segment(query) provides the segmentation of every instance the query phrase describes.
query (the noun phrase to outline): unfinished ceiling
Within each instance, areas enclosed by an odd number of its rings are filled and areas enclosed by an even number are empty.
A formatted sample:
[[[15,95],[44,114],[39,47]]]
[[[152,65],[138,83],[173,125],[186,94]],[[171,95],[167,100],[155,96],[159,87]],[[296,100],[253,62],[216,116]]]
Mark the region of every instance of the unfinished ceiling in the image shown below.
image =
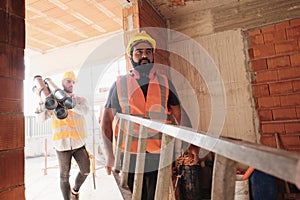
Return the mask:
[[[89,39],[101,36],[105,34],[120,30],[122,29],[122,6],[120,0],[42,0],[26,0],[26,48],[43,53],[68,45]]]
[[[26,4],[26,48],[42,53],[46,53],[53,50],[69,45],[105,35],[109,33],[122,30],[122,6],[125,6],[137,0],[25,0]],[[191,2],[186,0],[150,0],[153,4],[166,19],[169,17],[175,17],[171,14],[179,15],[186,12],[185,11],[181,12],[179,8],[185,7],[187,2]],[[200,0],[206,2],[208,0]]]
[[[26,4],[26,48],[42,53],[46,53],[62,47],[102,36],[109,33],[122,30],[123,23],[122,16],[122,8],[137,0],[53,0],[25,0]],[[189,12],[214,6],[218,6],[225,3],[237,1],[238,0],[200,0],[196,1],[184,0],[149,0],[156,8],[167,20],[179,18]]]

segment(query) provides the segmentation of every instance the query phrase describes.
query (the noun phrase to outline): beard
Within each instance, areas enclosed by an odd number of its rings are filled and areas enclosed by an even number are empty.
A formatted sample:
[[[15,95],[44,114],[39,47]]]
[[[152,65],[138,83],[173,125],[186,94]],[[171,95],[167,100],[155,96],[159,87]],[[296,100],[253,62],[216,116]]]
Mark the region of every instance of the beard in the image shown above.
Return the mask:
[[[69,88],[63,87],[65,92],[69,94],[71,94],[73,92],[73,88],[67,89]]]
[[[150,71],[153,67],[154,63],[154,59],[152,62],[147,58],[143,58],[141,59],[140,59],[138,63],[134,62],[132,58],[131,61],[132,64],[134,69],[138,71],[140,73],[141,77],[144,76],[148,76],[150,72]],[[145,60],[149,62],[145,64],[142,64],[142,60],[143,61]]]

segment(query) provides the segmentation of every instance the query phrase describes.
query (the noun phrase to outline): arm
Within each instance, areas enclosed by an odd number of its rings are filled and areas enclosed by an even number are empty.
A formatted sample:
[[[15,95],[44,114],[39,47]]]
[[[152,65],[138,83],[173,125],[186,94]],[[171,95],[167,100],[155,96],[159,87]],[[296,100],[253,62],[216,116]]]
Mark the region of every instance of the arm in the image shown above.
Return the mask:
[[[191,127],[191,124],[189,118],[183,107],[182,110],[180,104],[177,105],[170,105],[171,114],[173,115],[176,120],[178,125],[188,126]],[[192,144],[190,144],[188,148],[188,151],[189,157],[193,158],[193,162],[190,164],[197,164],[199,160],[199,152],[200,148],[199,147]],[[177,98],[177,94],[175,90],[174,88],[173,93],[174,94],[172,98]],[[179,102],[179,100],[176,101]]]
[[[112,147],[113,133],[113,122],[116,111],[115,109],[109,108],[105,108],[103,113],[103,117],[101,121],[101,131],[102,129],[100,136],[103,142],[101,146],[103,151],[106,158],[106,170],[108,175],[112,174],[111,173],[112,168],[114,164],[114,156]]]
[[[40,122],[44,122],[49,119],[50,119],[53,111],[46,109],[44,105],[43,104],[41,111],[42,112],[37,113],[37,121]]]
[[[199,160],[199,152],[200,148],[199,147],[192,144],[190,144],[188,148],[188,152],[189,156],[193,158],[193,163],[191,164],[197,164],[197,163]],[[182,115],[182,121],[181,125],[189,127],[192,127],[192,125],[189,117],[184,108],[183,107],[181,111]]]
[[[89,110],[88,103],[87,99],[86,98],[75,95],[72,95],[72,100],[75,101],[75,107],[73,108],[75,112],[81,115],[83,115],[87,114]]]
[[[170,105],[171,116],[172,114],[175,119],[176,121],[177,126],[178,125],[182,124],[181,123],[181,109],[180,105]]]

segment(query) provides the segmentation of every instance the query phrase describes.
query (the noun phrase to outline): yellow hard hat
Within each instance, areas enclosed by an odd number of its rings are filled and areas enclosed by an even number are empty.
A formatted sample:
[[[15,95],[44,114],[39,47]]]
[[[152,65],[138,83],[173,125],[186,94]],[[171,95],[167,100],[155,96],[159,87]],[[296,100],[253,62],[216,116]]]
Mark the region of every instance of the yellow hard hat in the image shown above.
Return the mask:
[[[127,48],[127,54],[130,55],[131,48],[138,42],[142,41],[146,41],[151,44],[154,50],[155,50],[156,46],[156,41],[149,35],[144,31],[141,31],[141,32],[134,35],[129,41]]]
[[[63,76],[62,80],[69,79],[71,79],[75,81],[76,83],[77,79],[75,73],[73,71],[69,71],[67,72],[63,75]]]

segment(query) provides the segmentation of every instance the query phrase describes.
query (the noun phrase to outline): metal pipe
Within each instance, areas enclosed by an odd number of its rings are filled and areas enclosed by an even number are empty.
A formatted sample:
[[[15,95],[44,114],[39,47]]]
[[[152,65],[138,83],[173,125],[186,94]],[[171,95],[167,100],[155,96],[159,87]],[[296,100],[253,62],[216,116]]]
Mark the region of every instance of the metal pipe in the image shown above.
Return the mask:
[[[67,98],[67,96],[66,92],[58,87],[50,78],[46,78],[44,81],[50,90],[51,92],[57,100],[57,101],[62,102]]]
[[[41,76],[40,75],[36,75],[34,78],[34,81],[36,85],[37,86],[33,88],[34,92],[40,97],[46,108],[46,109],[51,110],[55,109],[56,108],[58,104],[56,100],[49,90],[49,89],[44,82]]]

